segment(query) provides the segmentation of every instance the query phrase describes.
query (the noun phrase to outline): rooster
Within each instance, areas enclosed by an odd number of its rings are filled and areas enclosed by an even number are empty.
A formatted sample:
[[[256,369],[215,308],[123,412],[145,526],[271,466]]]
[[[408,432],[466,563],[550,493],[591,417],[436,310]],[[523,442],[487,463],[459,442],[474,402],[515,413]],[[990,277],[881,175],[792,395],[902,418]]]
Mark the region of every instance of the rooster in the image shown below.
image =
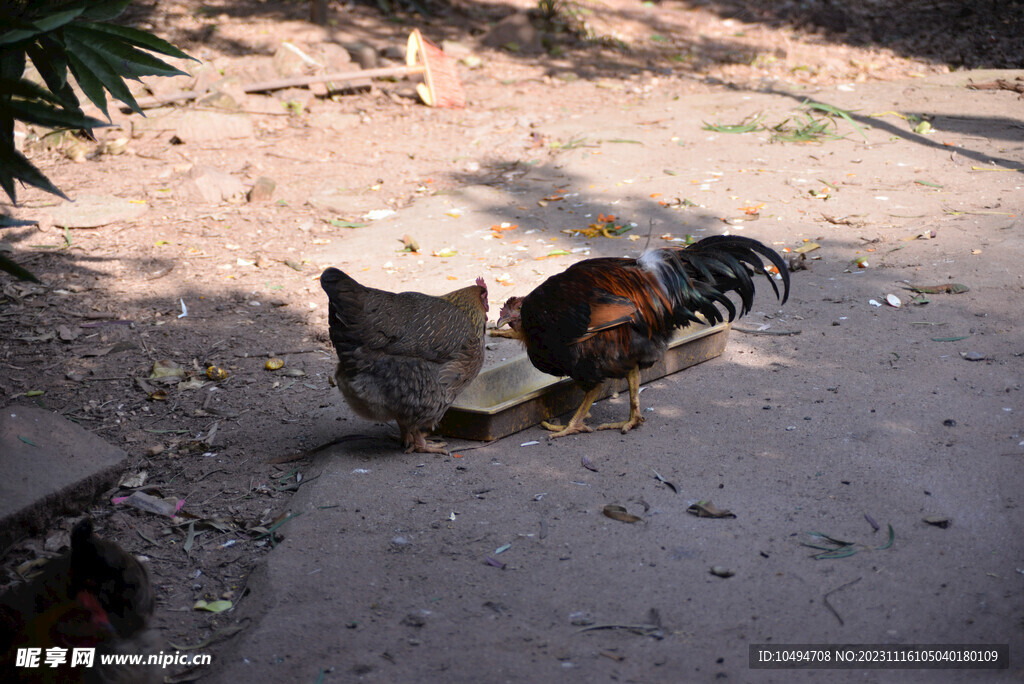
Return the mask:
[[[599,425],[597,429],[619,429],[624,434],[644,421],[639,408],[640,369],[648,368],[663,357],[674,329],[704,320],[713,325],[723,320],[722,306],[731,322],[737,315],[736,304],[725,295],[732,291],[740,297],[740,317],[751,309],[755,288],[752,276],[760,273],[766,276],[783,304],[789,295],[789,273],[779,254],[755,240],[736,236],[711,236],[686,247],[670,247],[648,251],[639,258],[596,258],[584,260],[547,279],[527,296],[509,298],[499,313],[498,328],[508,322],[512,332],[507,336],[521,339],[534,366],[547,374],[573,377],[587,393],[567,426],[541,423],[557,437],[592,431],[584,421],[606,378],[628,378],[630,411],[628,420]],[[758,254],[765,256],[781,275],[784,288],[782,295]]]
[[[445,453],[445,443],[425,440],[424,430],[432,430],[459,393],[479,373],[484,357],[484,335],[488,305],[486,284],[478,277],[475,284],[438,297],[414,292],[392,293],[363,286],[337,268],[327,268],[320,277],[321,285],[329,297],[329,330],[339,361],[335,377],[339,388],[350,407],[360,416],[373,420],[397,422],[406,451]]]
[[[28,584],[11,590],[0,598],[0,681],[119,682],[157,682],[156,670],[139,666],[100,666],[100,656],[110,654],[155,652],[151,631],[147,631],[147,624],[153,612],[154,602],[148,574],[140,563],[115,543],[95,537],[91,520],[85,519],[72,528],[70,553],[47,564],[41,575]],[[43,663],[37,668],[17,667],[17,650],[27,648],[41,648],[40,662],[49,648],[66,648],[67,663],[55,669]],[[96,648],[93,668],[69,665],[74,648]]]

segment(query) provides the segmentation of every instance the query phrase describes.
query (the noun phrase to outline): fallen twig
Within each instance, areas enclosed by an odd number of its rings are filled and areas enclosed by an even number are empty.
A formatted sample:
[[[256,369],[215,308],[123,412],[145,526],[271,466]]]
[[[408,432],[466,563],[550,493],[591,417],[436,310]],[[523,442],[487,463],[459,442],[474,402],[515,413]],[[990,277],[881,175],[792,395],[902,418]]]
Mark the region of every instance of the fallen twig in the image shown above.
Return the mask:
[[[859,577],[858,578],[842,585],[824,594],[823,600],[824,604],[833,614],[837,619],[841,626],[845,624],[843,619],[837,611],[831,604],[828,599],[828,597],[860,581],[863,578]]]
[[[600,624],[580,628],[576,633],[599,630],[627,630],[643,636],[651,636],[657,639],[662,639],[664,635],[662,629],[659,625],[649,624]]]
[[[757,330],[732,326],[732,330],[746,334],[768,336],[793,336],[802,334],[802,330],[786,331]]]

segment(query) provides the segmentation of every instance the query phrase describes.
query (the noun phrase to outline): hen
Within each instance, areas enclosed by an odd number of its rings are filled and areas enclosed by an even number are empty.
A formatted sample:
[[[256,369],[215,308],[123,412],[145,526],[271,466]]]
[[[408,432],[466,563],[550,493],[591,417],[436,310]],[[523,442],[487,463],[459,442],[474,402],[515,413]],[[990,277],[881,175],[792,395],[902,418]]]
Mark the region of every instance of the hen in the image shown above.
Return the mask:
[[[154,602],[148,575],[144,567],[115,543],[95,537],[91,520],[85,519],[72,529],[70,553],[47,564],[42,574],[30,583],[11,590],[0,598],[0,682],[146,682],[158,680],[159,668],[122,665],[101,665],[101,656],[119,653],[147,655],[147,651],[155,652],[152,635],[145,630],[153,612]],[[16,662],[18,649],[41,649],[38,667],[19,667]],[[93,667],[71,664],[75,648],[96,648]],[[48,649],[66,649],[66,662],[56,669],[44,663]]]
[[[483,363],[488,290],[480,277],[474,285],[438,297],[414,292],[392,293],[363,286],[338,269],[328,267],[319,279],[329,298],[329,321],[330,337],[339,359],[336,375],[337,385],[350,407],[360,416],[373,420],[397,422],[406,451],[445,453],[444,443],[427,441],[423,431],[433,429],[464,386],[476,377]]]
[[[749,312],[755,291],[752,276],[760,273],[767,276],[778,298],[779,290],[758,254],[765,256],[783,277],[782,304],[789,298],[789,273],[780,255],[754,239],[732,236],[711,236],[686,247],[650,250],[639,258],[594,258],[579,262],[549,278],[525,297],[511,297],[501,309],[497,325],[510,324],[511,335],[523,341],[532,364],[547,374],[573,377],[587,393],[567,426],[542,423],[556,437],[591,431],[584,421],[606,378],[628,378],[631,415],[625,421],[600,425],[597,429],[620,429],[624,434],[644,421],[638,405],[640,370],[651,366],[663,356],[674,329],[704,319],[712,325],[724,320],[719,305],[725,309],[731,322],[737,315],[736,306],[725,294],[735,292],[740,298],[739,316]]]

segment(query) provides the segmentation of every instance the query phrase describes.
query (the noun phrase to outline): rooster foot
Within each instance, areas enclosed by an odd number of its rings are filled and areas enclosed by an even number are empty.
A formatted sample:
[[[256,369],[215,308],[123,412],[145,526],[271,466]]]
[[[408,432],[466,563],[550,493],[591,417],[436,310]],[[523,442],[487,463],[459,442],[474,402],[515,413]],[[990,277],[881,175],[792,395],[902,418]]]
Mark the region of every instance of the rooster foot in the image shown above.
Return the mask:
[[[436,453],[449,455],[449,451],[443,447],[448,443],[444,442],[430,441],[426,440],[423,433],[417,432],[405,435],[403,440],[406,447],[405,453],[410,453],[414,452],[421,453]]]
[[[547,436],[550,439],[581,433],[588,433],[593,431],[593,429],[581,422],[577,423],[571,422],[565,426],[544,421],[540,425],[553,433]]]
[[[619,422],[602,424],[597,427],[596,430],[617,429],[621,430],[621,434],[625,434],[645,421],[645,418],[641,416],[635,416],[627,420]]]
[[[488,334],[492,337],[510,339],[520,339],[520,336],[514,331],[510,329],[491,329]]]

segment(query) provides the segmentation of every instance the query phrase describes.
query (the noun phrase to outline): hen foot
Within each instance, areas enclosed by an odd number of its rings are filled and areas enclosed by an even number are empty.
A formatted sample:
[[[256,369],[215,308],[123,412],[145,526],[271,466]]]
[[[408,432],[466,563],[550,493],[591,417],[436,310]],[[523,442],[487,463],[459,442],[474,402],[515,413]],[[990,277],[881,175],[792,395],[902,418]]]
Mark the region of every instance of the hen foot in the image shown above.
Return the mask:
[[[432,441],[426,440],[423,433],[417,432],[405,435],[403,441],[406,447],[405,453],[410,453],[414,452],[421,453],[436,453],[449,455],[448,450],[444,448],[447,444],[446,442]]]
[[[594,430],[581,421],[575,424],[572,420],[568,425],[563,425],[542,421],[541,426],[553,433],[547,436],[550,439],[581,433],[588,433]]]

